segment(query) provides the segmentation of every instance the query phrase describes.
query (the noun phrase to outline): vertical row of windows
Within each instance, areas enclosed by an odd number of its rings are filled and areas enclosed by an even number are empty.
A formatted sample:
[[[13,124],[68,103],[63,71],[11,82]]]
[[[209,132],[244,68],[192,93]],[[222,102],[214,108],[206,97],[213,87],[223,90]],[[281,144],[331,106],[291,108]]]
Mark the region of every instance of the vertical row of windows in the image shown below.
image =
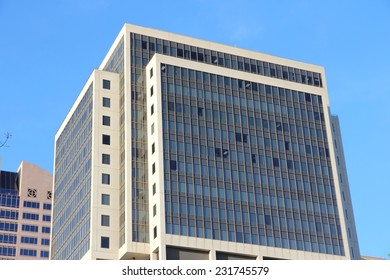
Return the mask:
[[[110,227],[110,216],[106,215],[101,215],[101,226]],[[110,204],[110,194],[101,194],[101,204],[109,206]],[[106,185],[110,185],[110,174],[102,173],[102,179],[101,177],[102,184]],[[102,164],[109,165],[111,160],[109,154],[102,153]],[[109,248],[109,237],[101,237],[101,248]],[[109,116],[103,115],[102,120],[102,124],[105,126],[111,126],[111,119]],[[103,134],[102,144],[106,145],[110,145],[110,136]],[[106,97],[103,101],[103,107],[110,107],[110,100]],[[110,84],[108,80],[103,80],[103,88],[110,89]]]

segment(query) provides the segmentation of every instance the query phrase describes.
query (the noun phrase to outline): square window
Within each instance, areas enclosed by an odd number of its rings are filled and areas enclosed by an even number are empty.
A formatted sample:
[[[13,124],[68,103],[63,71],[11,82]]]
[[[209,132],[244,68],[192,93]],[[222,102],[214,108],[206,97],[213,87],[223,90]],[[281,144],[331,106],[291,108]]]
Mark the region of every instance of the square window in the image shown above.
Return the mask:
[[[156,153],[155,152],[155,143],[153,143],[152,146],[152,154]]]
[[[106,164],[109,165],[110,163],[110,154],[102,154],[102,164]]]
[[[103,97],[103,107],[105,107],[110,108],[110,98]]]
[[[103,79],[103,89],[110,89],[110,80],[107,80]]]
[[[101,248],[104,248],[109,249],[109,237],[106,237],[102,236],[101,239]]]
[[[155,114],[154,113],[154,105],[155,104],[151,105],[151,115]]]
[[[103,116],[102,119],[102,124],[106,126],[110,126],[110,117],[108,116]]]
[[[102,137],[102,144],[106,145],[110,145],[110,135],[107,135],[103,134]]]
[[[103,173],[102,176],[102,184],[104,184],[109,185],[110,183],[110,174],[107,174]]]
[[[110,205],[110,195],[108,194],[102,194],[101,199],[101,204],[104,205]]]
[[[108,215],[101,215],[101,226],[105,226],[108,227],[110,226],[110,216]]]

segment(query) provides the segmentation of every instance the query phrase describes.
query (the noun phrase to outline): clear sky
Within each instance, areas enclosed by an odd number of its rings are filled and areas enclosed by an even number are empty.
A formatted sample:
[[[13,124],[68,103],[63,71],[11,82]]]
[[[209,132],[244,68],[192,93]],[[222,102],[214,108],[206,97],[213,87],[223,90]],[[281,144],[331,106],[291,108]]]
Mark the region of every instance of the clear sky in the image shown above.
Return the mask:
[[[3,170],[16,171],[22,160],[30,161],[52,172],[53,168],[54,136],[59,127],[93,69],[97,68],[125,22],[181,34],[266,53],[282,57],[324,66],[325,70],[332,112],[340,117],[342,133],[361,254],[389,258],[390,244],[390,0],[332,0],[322,1],[297,0],[293,1],[245,0],[130,1],[126,0],[52,0],[29,1],[0,0],[0,136],[9,131],[12,135],[7,147],[0,149]]]

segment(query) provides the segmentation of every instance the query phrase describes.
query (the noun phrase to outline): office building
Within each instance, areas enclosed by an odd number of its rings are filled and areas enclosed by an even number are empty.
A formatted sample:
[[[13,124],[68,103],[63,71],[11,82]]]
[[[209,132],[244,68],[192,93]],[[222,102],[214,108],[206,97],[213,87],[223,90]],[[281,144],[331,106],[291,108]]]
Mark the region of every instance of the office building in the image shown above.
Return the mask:
[[[29,162],[23,161],[16,172],[0,171],[0,259],[11,260],[49,259],[50,241],[51,212],[52,176],[49,172]]]
[[[93,71],[55,136],[55,166],[52,244],[51,259],[342,259],[356,259],[360,258],[338,122],[330,113],[324,68],[318,66],[143,27],[125,24],[99,68]]]

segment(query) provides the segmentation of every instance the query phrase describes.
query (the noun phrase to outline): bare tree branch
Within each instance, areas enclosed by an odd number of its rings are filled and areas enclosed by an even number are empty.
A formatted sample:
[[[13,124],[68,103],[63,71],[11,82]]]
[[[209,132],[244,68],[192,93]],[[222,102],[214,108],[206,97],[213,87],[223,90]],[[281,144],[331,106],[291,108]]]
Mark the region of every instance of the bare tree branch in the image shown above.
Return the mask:
[[[12,136],[13,135],[8,132],[4,134],[4,138],[5,138],[4,140],[0,142],[0,148],[5,147],[7,147],[6,144],[8,141]]]

